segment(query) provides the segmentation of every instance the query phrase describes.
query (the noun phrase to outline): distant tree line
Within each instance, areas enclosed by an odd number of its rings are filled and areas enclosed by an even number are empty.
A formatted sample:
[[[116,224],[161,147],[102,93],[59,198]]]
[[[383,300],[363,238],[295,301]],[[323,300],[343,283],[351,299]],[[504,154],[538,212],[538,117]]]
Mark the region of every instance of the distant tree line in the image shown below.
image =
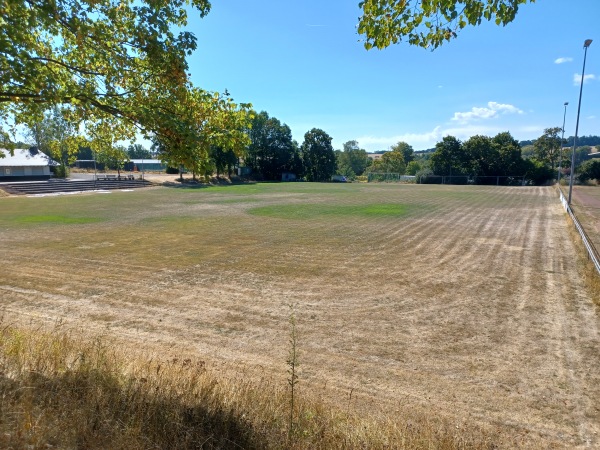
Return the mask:
[[[463,142],[452,136],[446,136],[432,149],[416,152],[407,142],[398,142],[385,151],[376,152],[376,159],[354,140],[347,141],[340,150],[333,150],[331,137],[323,130],[314,128],[305,133],[302,144],[294,140],[289,126],[266,112],[235,110],[229,111],[224,103],[225,113],[217,117],[219,126],[206,134],[200,129],[198,148],[184,146],[177,150],[176,143],[154,138],[150,150],[139,144],[124,146],[106,131],[96,136],[83,137],[73,125],[67,112],[56,107],[47,111],[40,120],[27,128],[26,136],[29,143],[59,162],[56,174],[64,177],[75,160],[94,160],[106,168],[119,171],[132,159],[157,158],[168,164],[172,173],[183,173],[183,169],[192,172],[193,176],[232,175],[239,166],[250,168],[250,177],[259,180],[277,181],[296,178],[311,181],[330,181],[335,174],[351,179],[375,173],[388,173],[402,175],[416,175],[421,180],[429,176],[461,178],[470,182],[488,177],[520,177],[536,184],[544,183],[557,177],[559,170],[565,175],[570,174],[571,164],[569,138],[561,142],[561,127],[546,128],[543,134],[535,140],[517,142],[508,131],[492,137],[476,135]],[[587,163],[592,145],[600,145],[600,136],[582,136],[575,154],[576,167],[586,163],[578,173],[580,180],[596,179],[595,164]]]
[[[538,169],[533,162],[524,160],[521,154],[521,148],[516,140],[507,131],[492,137],[476,135],[463,142],[452,136],[446,136],[436,145],[436,149],[430,158],[430,168],[434,175],[448,176],[491,177],[508,176],[521,177],[534,172]]]
[[[563,155],[565,142],[561,143],[561,127],[546,128],[543,134],[523,150],[521,143],[515,140],[509,132],[502,132],[493,137],[476,135],[463,142],[452,136],[446,136],[436,147],[429,160],[429,168],[432,174],[444,176],[465,176],[473,180],[485,179],[485,177],[521,177],[532,184],[542,184],[556,178],[559,165],[563,169],[569,169],[570,163],[569,158]]]
[[[255,115],[249,130],[250,144],[245,154],[245,164],[252,169],[255,175],[266,180],[280,180],[283,173],[289,172],[310,181],[326,181],[336,174],[352,179],[373,173],[390,173],[402,175],[415,175],[420,179],[430,176],[461,178],[473,182],[483,182],[486,177],[511,177],[542,185],[556,177],[559,166],[565,175],[570,171],[570,158],[566,149],[568,141],[561,142],[559,127],[545,129],[543,134],[525,147],[508,132],[503,132],[491,137],[480,135],[473,136],[464,142],[453,136],[446,136],[431,149],[416,152],[407,142],[399,142],[384,150],[370,154],[355,140],[344,142],[342,149],[332,150],[330,137],[322,130],[314,129],[307,133],[302,146],[293,140],[289,127],[265,112]],[[591,136],[581,138],[582,146],[577,149],[575,161],[578,166],[588,159],[590,148],[583,143],[600,143],[600,138]]]
[[[578,136],[577,141],[577,146],[600,146],[600,136],[592,135],[587,136]],[[574,136],[569,136],[571,137],[565,138],[565,147],[572,147],[574,143]],[[534,144],[535,140],[525,140],[518,143],[523,147],[530,146]]]

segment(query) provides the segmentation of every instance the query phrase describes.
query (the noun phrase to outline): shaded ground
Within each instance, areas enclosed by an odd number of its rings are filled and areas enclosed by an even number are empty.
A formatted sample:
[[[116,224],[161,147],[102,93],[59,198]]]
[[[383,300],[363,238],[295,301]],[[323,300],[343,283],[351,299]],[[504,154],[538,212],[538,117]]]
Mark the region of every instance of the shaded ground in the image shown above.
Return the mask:
[[[286,379],[290,304],[296,305],[303,387],[320,390],[339,403],[392,413],[396,410],[419,410],[497,429],[499,433],[540,437],[549,445],[588,448],[600,446],[600,319],[574,263],[579,258],[567,231],[567,222],[553,187],[404,186],[392,185],[325,185],[298,183],[199,189],[152,188],[141,192],[48,199],[0,199],[0,241],[4,263],[0,276],[0,296],[5,314],[35,321],[64,321],[96,333],[108,333],[137,348],[148,348],[166,358],[192,351],[222,370],[239,367],[257,376],[265,373]]]

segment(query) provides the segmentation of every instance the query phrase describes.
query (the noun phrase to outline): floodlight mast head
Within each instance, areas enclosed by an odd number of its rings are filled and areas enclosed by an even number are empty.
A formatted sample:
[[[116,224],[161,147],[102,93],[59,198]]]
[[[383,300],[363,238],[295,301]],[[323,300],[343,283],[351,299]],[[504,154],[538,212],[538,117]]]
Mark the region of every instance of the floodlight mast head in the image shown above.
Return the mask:
[[[570,103],[568,102],[566,102],[565,101],[564,106],[566,106]]]
[[[585,40],[584,44],[584,48],[585,48],[589,47],[592,42],[592,39],[589,39]]]

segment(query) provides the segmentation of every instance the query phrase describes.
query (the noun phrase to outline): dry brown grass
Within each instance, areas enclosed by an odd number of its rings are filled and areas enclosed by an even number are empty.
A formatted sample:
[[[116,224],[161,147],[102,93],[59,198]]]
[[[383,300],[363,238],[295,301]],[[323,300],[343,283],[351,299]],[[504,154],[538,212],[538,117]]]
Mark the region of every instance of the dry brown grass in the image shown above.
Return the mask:
[[[598,249],[600,245],[600,188],[596,185],[592,186],[574,186],[573,190],[572,209],[583,228],[594,246]],[[570,218],[566,215],[567,225],[572,241],[575,243],[579,257],[577,261],[578,268],[583,277],[591,295],[596,304],[600,306],[600,276],[591,260],[589,259],[587,251],[575,226]],[[568,194],[568,189],[564,187],[562,189],[565,199]]]
[[[574,263],[577,265],[579,273],[581,274],[583,279],[584,279],[592,298],[596,305],[600,306],[600,275],[597,270],[591,259],[589,258],[587,250],[582,242],[581,237],[571,218],[567,216],[566,218],[570,236],[578,251],[578,258]]]
[[[307,403],[318,397],[331,434],[342,436],[381,425],[384,429],[418,428],[424,446],[433,440],[431,429],[455,440],[454,430],[470,442],[495,442],[502,447],[525,446],[592,448],[600,444],[600,325],[597,310],[576,262],[578,252],[565,226],[565,217],[552,188],[517,188],[464,186],[326,185],[299,183],[203,189],[154,188],[141,192],[34,199],[3,199],[0,208],[0,242],[4,264],[0,274],[0,295],[7,318],[40,324],[61,320],[90,336],[107,335],[127,356],[146,351],[156,361],[202,359],[209,374],[223,376],[222,386],[240,379],[269,393],[266,402],[285,395],[289,303],[297,304],[298,346],[300,353],[300,397]],[[286,432],[284,403],[274,403],[281,434],[271,440],[285,446]],[[386,215],[388,205],[406,206],[406,215]],[[336,426],[337,411],[357,418]]]
[[[266,377],[258,381],[242,377],[233,379],[207,372],[204,361],[190,358],[166,360],[132,358],[131,352],[124,354],[109,339],[87,339],[56,327],[52,332],[1,323],[0,340],[0,448],[167,449],[223,448],[266,449],[404,448],[409,449],[489,449],[508,444],[512,447],[519,442],[507,442],[469,426],[456,427],[437,419],[418,416],[370,419],[358,415],[355,411],[333,407],[314,396],[297,396],[293,432],[290,436],[287,420],[290,403],[289,392]]]

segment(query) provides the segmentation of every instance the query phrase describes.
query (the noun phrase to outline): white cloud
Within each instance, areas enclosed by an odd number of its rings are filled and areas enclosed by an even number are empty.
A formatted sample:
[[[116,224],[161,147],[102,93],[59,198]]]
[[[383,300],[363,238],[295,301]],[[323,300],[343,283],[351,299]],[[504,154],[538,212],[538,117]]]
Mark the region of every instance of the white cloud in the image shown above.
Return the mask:
[[[401,141],[406,142],[418,149],[428,146],[440,140],[442,136],[441,127],[437,126],[431,131],[423,133],[409,133],[392,136],[363,136],[356,139],[359,142],[360,146],[372,151],[387,148]]]
[[[436,126],[432,131],[421,133],[408,133],[400,135],[390,136],[363,136],[356,139],[359,143],[360,147],[364,148],[368,151],[375,151],[387,149],[394,144],[400,141],[408,142],[415,150],[420,150],[432,148],[446,136],[453,136],[464,142],[475,135],[494,136],[499,133],[508,131],[518,140],[525,139],[529,139],[533,136],[538,136],[542,134],[546,125],[535,125],[509,126],[495,122],[487,122],[485,123],[458,125],[451,127]]]
[[[488,102],[488,107],[473,107],[469,112],[455,112],[453,117],[451,120],[461,123],[467,123],[473,120],[489,119],[496,117],[500,114],[523,114],[523,111],[513,105],[507,104],[502,104],[495,102]]]
[[[573,84],[578,87],[581,83],[581,74],[576,73],[573,77]],[[595,74],[594,74],[589,74],[584,76],[584,81],[583,79],[584,85],[587,81],[599,79],[598,78]]]
[[[435,147],[436,143],[440,142],[444,136],[453,136],[464,141],[475,135],[493,136],[499,133],[508,131],[517,139],[528,139],[532,136],[542,135],[544,129],[543,125],[520,124],[508,123],[504,120],[487,121],[482,119],[496,118],[502,115],[519,115],[525,113],[513,105],[489,102],[487,107],[480,108],[474,107],[471,111],[462,113],[456,112],[451,120],[443,125],[439,125],[430,131],[419,133],[410,133],[388,136],[381,136],[367,135],[356,138],[360,146],[368,151],[374,151],[386,149],[400,141],[406,142],[418,150]]]
[[[569,57],[559,57],[561,58],[557,58],[554,62],[556,64],[561,64],[574,61],[573,60],[573,58]]]

